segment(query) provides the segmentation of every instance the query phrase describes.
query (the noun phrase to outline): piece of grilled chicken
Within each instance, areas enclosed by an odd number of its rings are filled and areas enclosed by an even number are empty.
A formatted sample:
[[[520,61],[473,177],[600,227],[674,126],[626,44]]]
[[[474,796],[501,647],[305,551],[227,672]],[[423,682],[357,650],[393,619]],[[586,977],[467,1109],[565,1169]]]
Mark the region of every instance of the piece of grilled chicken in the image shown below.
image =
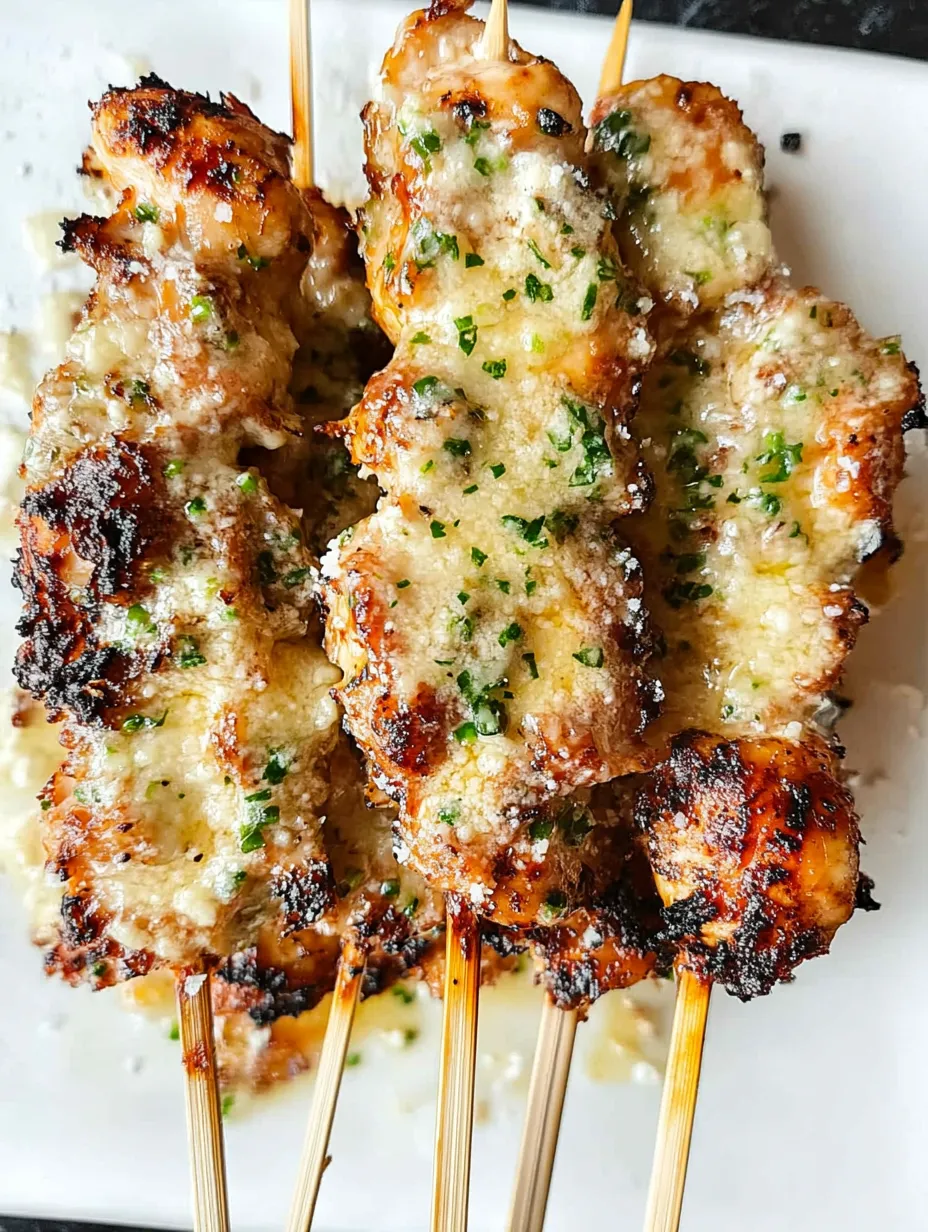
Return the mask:
[[[593,142],[599,172],[612,184],[621,213],[617,226],[623,257],[656,302],[650,318],[659,356],[643,381],[641,406],[632,428],[655,479],[655,496],[647,512],[627,520],[628,534],[645,570],[645,599],[664,638],[656,669],[666,690],[663,716],[649,734],[660,763],[641,787],[635,807],[666,908],[663,939],[679,948],[684,963],[744,998],[767,992],[804,958],[823,952],[856,905],[874,906],[858,867],[859,830],[851,796],[839,781],[838,751],[828,740],[836,707],[829,697],[867,612],[853,588],[861,563],[881,552],[888,563],[897,552],[891,501],[903,470],[905,428],[925,424],[917,376],[895,337],[873,340],[847,309],[811,288],[796,290],[778,265],[766,219],[761,148],[734,105],[713,86],[663,77],[628,85],[593,109]]]
[[[607,222],[607,199],[591,185],[579,99],[555,67],[511,44],[508,61],[490,63],[480,57],[484,25],[465,15],[465,3],[438,4],[405,20],[384,63],[379,98],[364,113],[370,197],[361,218],[362,247],[376,315],[397,351],[342,427],[354,458],[387,491],[376,513],[342,537],[323,562],[328,649],[347,677],[339,691],[349,727],[370,761],[372,780],[399,804],[398,854],[439,889],[459,894],[497,925],[552,924],[578,901],[591,825],[584,794],[596,784],[641,765],[643,728],[656,712],[659,690],[642,669],[650,648],[638,564],[616,532],[615,521],[645,503],[648,483],[625,425],[652,345],[635,297],[616,294],[626,278]]]

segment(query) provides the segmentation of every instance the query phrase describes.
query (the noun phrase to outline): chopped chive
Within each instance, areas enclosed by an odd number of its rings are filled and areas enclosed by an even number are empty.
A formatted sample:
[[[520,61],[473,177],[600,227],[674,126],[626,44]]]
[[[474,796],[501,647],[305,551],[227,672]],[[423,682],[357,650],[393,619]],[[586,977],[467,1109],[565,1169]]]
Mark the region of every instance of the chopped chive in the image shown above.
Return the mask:
[[[515,298],[517,294],[516,290],[512,288],[506,290],[502,295],[503,301],[509,302]]]
[[[410,579],[402,579],[396,583],[396,589],[400,590],[409,587],[411,583]]]
[[[529,249],[540,263],[544,269],[552,269],[551,264],[542,253],[536,241],[532,239],[527,241]]]
[[[468,252],[465,256],[465,268],[473,268],[482,266],[486,263],[481,256],[475,252]]]
[[[582,321],[590,320],[596,305],[598,296],[598,285],[592,282],[588,287],[584,298],[581,316]]]
[[[601,647],[584,647],[579,652],[575,652],[572,657],[585,666],[592,668],[602,668],[604,661],[604,653]]]
[[[213,315],[215,307],[213,299],[207,295],[196,295],[191,298],[189,309],[189,313],[191,320],[197,323],[201,323],[211,318]]]
[[[159,220],[160,214],[158,207],[151,203],[143,201],[137,204],[133,212],[135,217],[138,221],[155,223]]]
[[[472,450],[470,441],[462,438],[447,438],[443,444],[443,449],[454,457],[464,457],[471,454]]]

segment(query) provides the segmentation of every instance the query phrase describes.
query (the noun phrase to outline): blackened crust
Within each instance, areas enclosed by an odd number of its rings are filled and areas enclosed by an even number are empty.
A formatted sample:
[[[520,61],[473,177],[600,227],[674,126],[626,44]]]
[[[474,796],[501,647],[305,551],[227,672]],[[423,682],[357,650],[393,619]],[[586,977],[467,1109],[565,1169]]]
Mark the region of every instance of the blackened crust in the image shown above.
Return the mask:
[[[333,874],[329,862],[313,861],[308,864],[296,866],[278,871],[272,880],[271,893],[281,901],[281,933],[285,936],[316,923],[335,902]]]

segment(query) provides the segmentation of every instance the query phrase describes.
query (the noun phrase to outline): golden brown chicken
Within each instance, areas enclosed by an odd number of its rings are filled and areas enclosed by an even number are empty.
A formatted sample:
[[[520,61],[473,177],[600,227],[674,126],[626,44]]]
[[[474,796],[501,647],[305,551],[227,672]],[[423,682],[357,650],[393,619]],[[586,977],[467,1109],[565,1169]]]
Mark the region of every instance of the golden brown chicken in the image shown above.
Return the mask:
[[[387,490],[376,513],[345,536],[324,562],[328,649],[347,677],[339,692],[350,728],[371,763],[372,778],[400,807],[397,853],[440,889],[457,892],[495,923],[548,925],[572,909],[580,890],[584,843],[591,828],[583,792],[641,762],[641,732],[656,710],[659,691],[641,669],[650,649],[639,570],[613,523],[646,501],[647,481],[625,426],[652,345],[609,232],[606,198],[590,184],[579,99],[555,67],[511,45],[508,61],[490,64],[481,55],[482,24],[464,15],[465,3],[440,3],[405,20],[384,64],[380,97],[364,111],[371,197],[362,216],[362,246],[377,317],[398,349],[390,365],[371,382],[345,427],[353,458]]]
[[[644,282],[656,305],[650,319],[658,339],[658,358],[643,380],[641,407],[632,427],[656,481],[653,504],[626,524],[646,577],[645,597],[664,635],[658,666],[666,697],[663,716],[650,734],[660,763],[641,788],[636,808],[664,901],[667,939],[680,947],[683,962],[744,998],[766,992],[804,957],[826,951],[836,929],[858,905],[872,906],[867,881],[859,879],[857,822],[850,796],[840,784],[836,750],[826,743],[836,708],[827,700],[866,613],[853,587],[861,562],[879,552],[895,554],[891,503],[904,460],[903,430],[923,421],[919,384],[895,337],[873,340],[845,307],[808,288],[797,292],[778,266],[766,220],[760,147],[735,106],[713,86],[662,78],[630,84],[594,108],[593,142],[599,171],[613,187],[621,212],[618,229],[623,256]]]

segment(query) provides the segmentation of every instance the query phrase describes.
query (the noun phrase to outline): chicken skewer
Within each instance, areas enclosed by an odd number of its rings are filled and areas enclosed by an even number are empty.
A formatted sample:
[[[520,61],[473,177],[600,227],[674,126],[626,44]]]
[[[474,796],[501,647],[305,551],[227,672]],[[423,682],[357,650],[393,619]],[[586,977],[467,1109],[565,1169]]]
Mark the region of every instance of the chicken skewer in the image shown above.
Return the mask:
[[[548,994],[543,999],[538,1039],[535,1049],[522,1137],[508,1222],[509,1232],[542,1232],[545,1216],[580,1011],[574,1007],[563,1008]],[[613,83],[622,81],[633,10],[632,0],[622,0],[603,68],[600,93],[605,93]]]
[[[347,675],[341,692],[349,725],[376,769],[378,784],[399,801],[402,851],[430,880],[502,925],[548,925],[568,908],[579,870],[576,838],[565,823],[565,796],[641,762],[640,728],[652,712],[656,694],[642,673],[646,632],[634,563],[611,532],[611,522],[643,497],[637,459],[626,451],[620,416],[629,410],[634,375],[650,358],[650,343],[633,306],[628,313],[598,288],[618,268],[599,203],[585,179],[582,124],[577,97],[555,70],[510,46],[506,62],[487,63],[482,28],[446,5],[407,21],[384,67],[384,98],[366,113],[372,198],[364,214],[365,255],[378,316],[399,348],[392,365],[373,383],[347,425],[354,459],[376,471],[389,492],[378,511],[326,560],[327,644]],[[462,213],[472,202],[490,213],[478,225]],[[510,112],[506,89],[519,81],[519,107]],[[530,228],[513,224],[513,210],[531,212]],[[513,449],[514,415],[527,449]],[[500,418],[500,399],[520,400]],[[526,99],[539,104],[526,124]],[[491,559],[494,578],[480,572]]]
[[[892,496],[903,470],[902,432],[922,420],[920,390],[896,339],[870,340],[846,309],[811,289],[794,291],[776,262],[766,222],[759,147],[734,106],[713,87],[660,78],[605,93],[594,108],[594,132],[604,174],[611,177],[624,207],[619,226],[623,254],[654,297],[660,359],[646,378],[636,430],[658,482],[655,502],[629,533],[645,564],[648,597],[667,641],[661,669],[668,704],[654,734],[664,745],[663,759],[638,791],[634,812],[647,840],[670,939],[679,947],[679,998],[645,1227],[664,1230],[679,1222],[710,984],[718,981],[743,999],[765,993],[805,958],[826,951],[836,930],[857,906],[872,907],[867,879],[858,873],[858,823],[828,742],[836,707],[823,705],[866,614],[852,587],[861,562],[878,552],[893,557]]]

